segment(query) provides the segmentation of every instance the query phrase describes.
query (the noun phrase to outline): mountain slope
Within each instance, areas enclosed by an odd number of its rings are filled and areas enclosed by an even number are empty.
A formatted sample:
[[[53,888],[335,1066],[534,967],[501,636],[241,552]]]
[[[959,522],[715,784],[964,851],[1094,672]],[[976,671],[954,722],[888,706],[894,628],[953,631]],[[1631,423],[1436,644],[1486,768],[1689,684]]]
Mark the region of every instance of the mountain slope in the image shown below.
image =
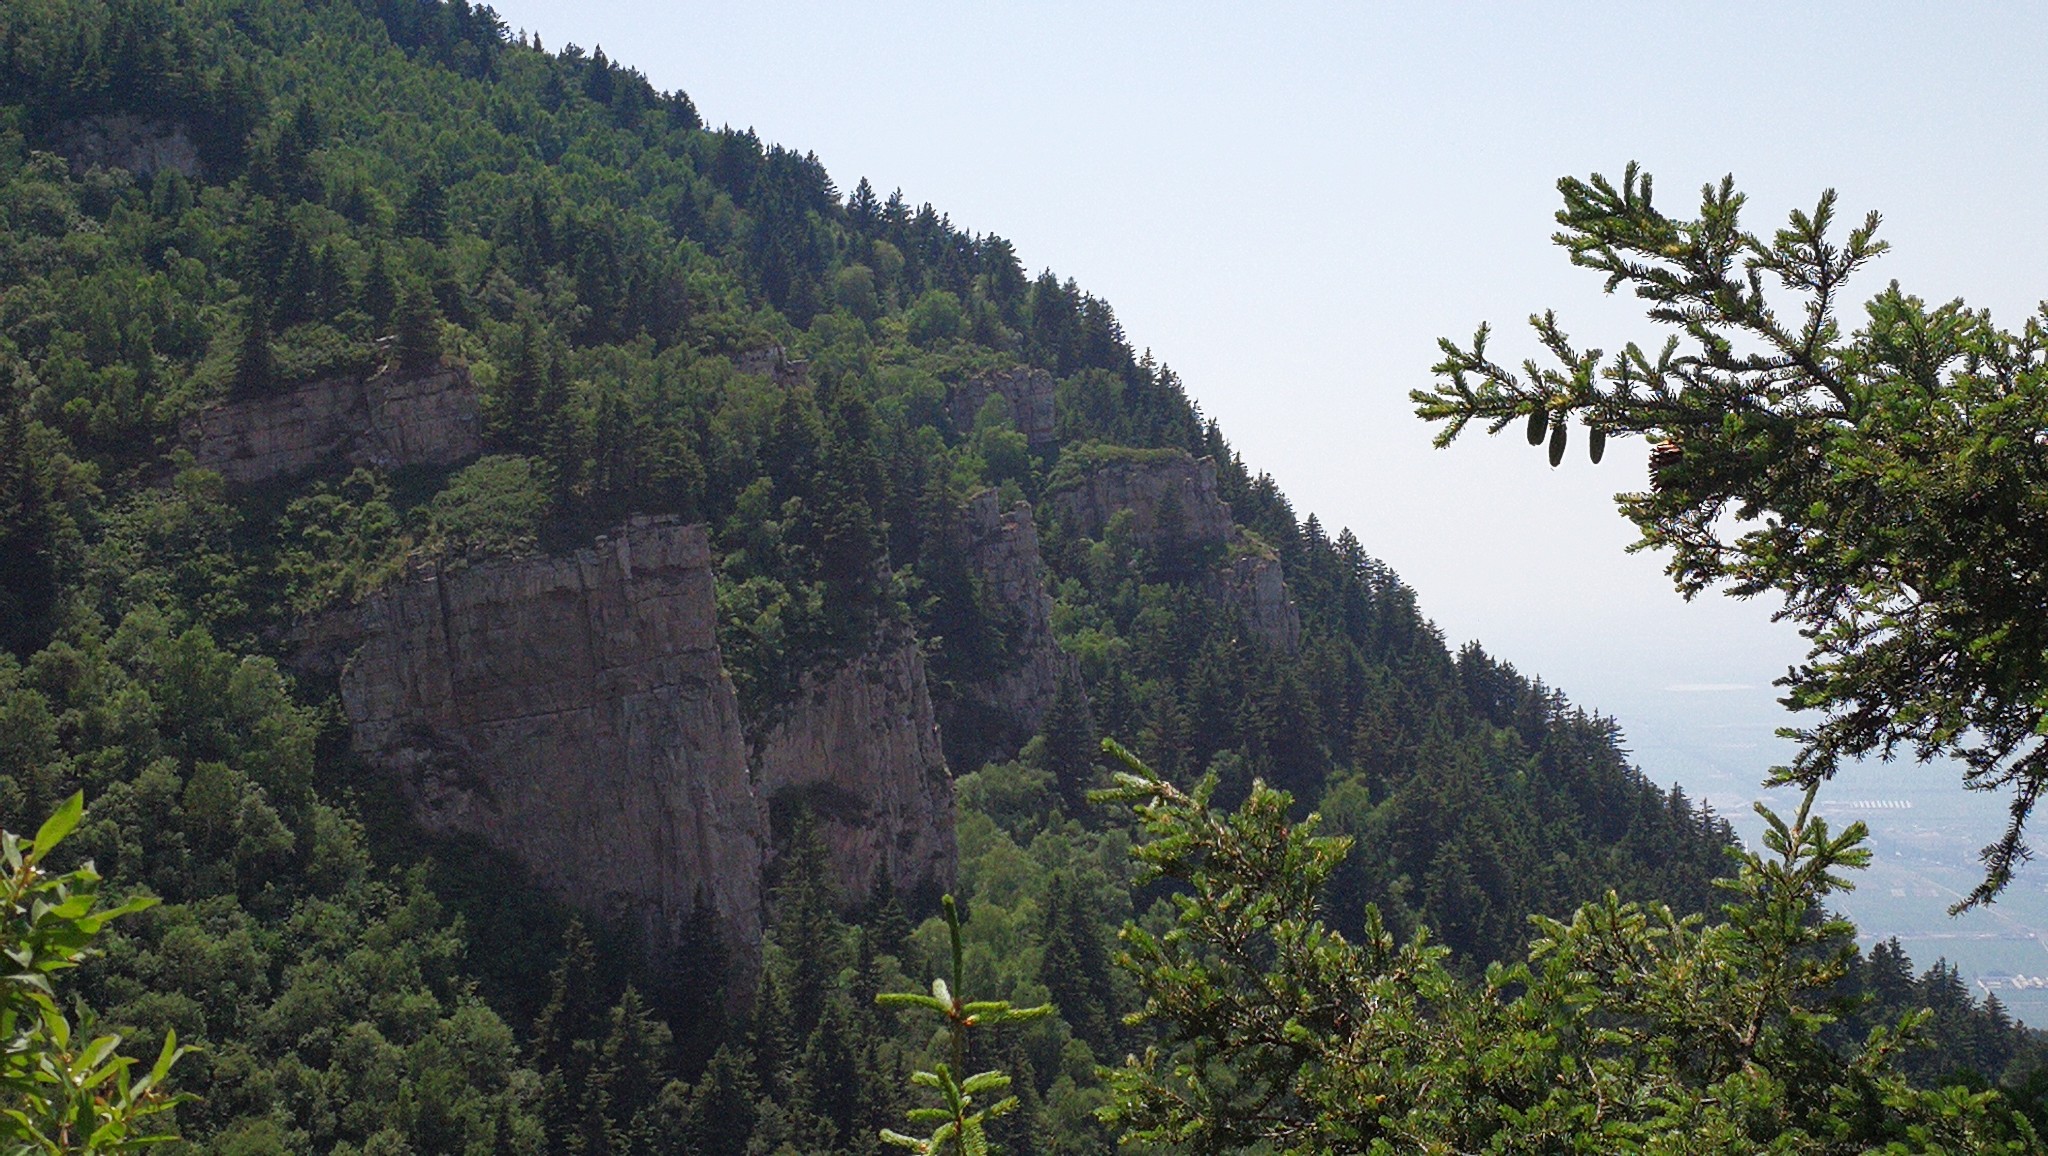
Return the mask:
[[[1426,922],[1472,967],[1518,948],[1529,911],[1560,911],[1607,888],[1705,907],[1729,829],[1627,764],[1614,726],[1472,647],[1451,654],[1407,588],[1346,531],[1333,535],[1242,462],[1168,369],[1134,353],[1107,304],[1048,272],[1030,277],[1010,244],[860,183],[843,196],[818,159],[700,124],[691,103],[594,54],[511,43],[488,9],[413,0],[204,0],[184,6],[33,0],[0,13],[0,347],[2,816],[32,816],[82,785],[96,808],[78,842],[118,883],[152,888],[169,902],[123,934],[89,991],[110,1020],[213,1045],[188,1077],[207,1097],[179,1115],[214,1150],[538,1150],[543,1143],[652,1150],[656,1135],[858,1149],[893,1115],[894,1075],[919,1047],[862,996],[934,960],[930,905],[942,886],[969,899],[979,989],[1063,1009],[1019,1046],[1040,1131],[1095,1146],[1093,1059],[1131,1045],[1106,935],[1159,897],[1131,891],[1125,828],[1085,804],[1097,735],[1118,735],[1174,777],[1217,774],[1226,800],[1263,776],[1358,840],[1327,904],[1341,926],[1375,902],[1402,931]],[[569,652],[620,599],[662,573],[630,562],[637,526],[700,536],[701,561],[675,565],[677,617],[643,619],[585,668]],[[665,839],[707,811],[602,777],[648,766],[681,733],[699,751],[659,782],[696,789],[719,767],[731,837],[685,872]],[[548,716],[550,788],[515,802],[537,697],[631,667],[634,677]],[[1977,1066],[2001,1066],[2015,1045],[1993,1032]]]

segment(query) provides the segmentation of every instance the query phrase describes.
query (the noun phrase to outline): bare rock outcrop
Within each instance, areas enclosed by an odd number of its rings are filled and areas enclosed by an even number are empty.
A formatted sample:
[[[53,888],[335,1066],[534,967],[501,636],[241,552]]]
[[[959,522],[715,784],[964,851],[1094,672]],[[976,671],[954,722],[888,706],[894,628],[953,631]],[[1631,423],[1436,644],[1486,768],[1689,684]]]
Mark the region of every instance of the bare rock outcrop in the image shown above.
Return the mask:
[[[1096,447],[1077,474],[1047,497],[1074,530],[1089,537],[1100,537],[1110,520],[1121,511],[1131,511],[1133,532],[1140,546],[1152,547],[1169,535],[1188,545],[1226,545],[1238,534],[1228,507],[1218,494],[1214,462],[1176,450],[1127,450]]]
[[[452,465],[480,453],[482,433],[478,396],[465,366],[451,365],[423,375],[380,374],[366,378],[345,377],[318,381],[275,396],[217,404],[186,420],[180,434],[200,465],[218,470],[233,484],[250,484],[336,462],[391,468],[421,465]]]
[[[1062,679],[1079,678],[1078,662],[1058,646],[1051,625],[1052,600],[1046,588],[1046,574],[1031,506],[1021,501],[1004,511],[995,489],[979,491],[963,506],[953,547],[984,585],[991,602],[1003,612],[1008,661],[995,669],[976,672],[958,683],[959,702],[952,712],[972,719],[955,728],[950,717],[941,721],[946,734],[973,732],[984,737],[986,748],[961,752],[976,765],[985,758],[1006,757],[1039,731]]]
[[[187,177],[199,176],[204,169],[198,148],[188,135],[184,125],[159,118],[148,118],[130,114],[105,114],[79,118],[61,125],[54,143],[76,171],[82,172],[95,168],[119,168],[144,177],[161,171],[175,171]]]
[[[736,950],[755,952],[760,932],[763,814],[749,777],[737,701],[717,648],[712,559],[704,528],[667,518],[635,518],[614,534],[570,555],[490,561],[438,574],[424,574],[369,598],[355,611],[361,644],[341,674],[341,696],[358,754],[395,775],[416,819],[431,832],[472,834],[518,858],[543,885],[584,910],[636,919],[656,949],[672,942],[702,888]]]
[[[1220,551],[1222,557],[1202,583],[1210,595],[1238,609],[1249,632],[1269,646],[1289,654],[1299,646],[1300,616],[1288,590],[1279,558],[1234,523],[1228,505],[1218,494],[1214,461],[1177,450],[1134,450],[1096,446],[1048,497],[1060,517],[1079,534],[1098,538],[1120,512],[1129,511],[1131,533],[1140,548],[1156,549],[1170,540],[1179,545]]]
[[[791,804],[805,805],[815,820],[843,895],[856,900],[867,897],[881,872],[901,891],[931,884],[950,889],[956,874],[953,784],[941,747],[922,654],[908,630],[886,629],[866,654],[812,684],[758,745],[756,781],[771,810]]]
[[[1020,366],[1009,370],[985,372],[951,387],[948,394],[948,412],[954,428],[961,433],[970,432],[978,415],[991,397],[1000,398],[1007,409],[1012,424],[1033,449],[1051,445],[1055,440],[1055,383],[1050,374],[1041,369]]]
[[[1271,648],[1291,654],[1299,648],[1301,628],[1299,612],[1285,583],[1281,561],[1269,553],[1239,555],[1213,572],[1209,582],[1212,595],[1235,607],[1242,616],[1247,630]]]
[[[776,344],[739,353],[733,360],[735,370],[744,375],[766,378],[785,388],[791,388],[808,381],[808,363],[800,359],[792,358],[784,347]]]

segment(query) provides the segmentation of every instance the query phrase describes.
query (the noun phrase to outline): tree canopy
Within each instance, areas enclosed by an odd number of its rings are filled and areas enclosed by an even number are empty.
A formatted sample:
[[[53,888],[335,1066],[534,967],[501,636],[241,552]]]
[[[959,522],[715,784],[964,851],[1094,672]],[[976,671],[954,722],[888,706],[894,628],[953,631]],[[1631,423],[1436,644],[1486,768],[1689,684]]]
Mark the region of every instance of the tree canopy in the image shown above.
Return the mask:
[[[1877,212],[1842,230],[1832,189],[1769,235],[1743,228],[1744,197],[1729,178],[1703,187],[1697,216],[1671,216],[1655,204],[1651,177],[1631,164],[1621,180],[1565,178],[1557,239],[1574,264],[1603,274],[1608,293],[1624,287],[1646,303],[1648,318],[1674,331],[1657,347],[1628,342],[1614,355],[1573,342],[1551,311],[1530,318],[1548,361],[1498,362],[1482,325],[1468,345],[1444,339],[1436,389],[1413,393],[1420,417],[1443,424],[1436,442],[1449,445],[1475,420],[1493,432],[1524,418],[1533,444],[1548,438],[1555,466],[1574,423],[1584,427],[1595,462],[1609,434],[1652,440],[1650,488],[1618,497],[1621,510],[1643,533],[1637,548],[1670,550],[1669,574],[1688,597],[1718,584],[1739,598],[1774,593],[1810,645],[1807,659],[1780,679],[1788,708],[1818,712],[1818,721],[1783,731],[1801,745],[1778,778],[1811,786],[1863,755],[1960,758],[1968,787],[2012,792],[2008,830],[1984,852],[1985,878],[1963,905],[1994,899],[2029,853],[2022,835],[2048,777],[2048,479],[2048,308],[2011,330],[1958,300],[1932,306],[1893,283],[1862,303],[1861,319],[1849,319],[1851,280],[1884,251]]]

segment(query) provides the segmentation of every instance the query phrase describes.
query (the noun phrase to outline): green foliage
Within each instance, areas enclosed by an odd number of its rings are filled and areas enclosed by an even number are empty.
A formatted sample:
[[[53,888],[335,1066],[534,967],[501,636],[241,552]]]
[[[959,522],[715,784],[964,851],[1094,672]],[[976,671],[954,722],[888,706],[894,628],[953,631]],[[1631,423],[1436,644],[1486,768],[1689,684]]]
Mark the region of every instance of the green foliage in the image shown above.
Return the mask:
[[[905,314],[907,336],[913,344],[924,347],[955,337],[960,333],[963,323],[961,302],[957,296],[943,289],[932,289],[923,294]]]
[[[1490,359],[1484,325],[1468,347],[1444,340],[1437,389],[1413,394],[1421,417],[1444,423],[1440,446],[1478,420],[1494,432],[1524,415],[1549,414],[1557,440],[1574,415],[1591,429],[1653,440],[1651,489],[1617,499],[1644,536],[1638,548],[1671,549],[1668,573],[1688,597],[1718,583],[1739,597],[1774,591],[1811,646],[1806,660],[1780,680],[1792,708],[1822,712],[1819,724],[1785,731],[1801,748],[1780,778],[1812,785],[1833,776],[1843,760],[1908,750],[1924,761],[1946,754],[1962,759],[1969,787],[2014,790],[2009,829],[1985,854],[1986,877],[1964,905],[1993,899],[2025,856],[2024,825],[2048,779],[2048,630],[2038,610],[2048,596],[2034,527],[2048,514],[2040,431],[2048,425],[2048,330],[2037,317],[2010,331],[1958,300],[1934,307],[1892,285],[1864,304],[1864,325],[1849,332],[1840,316],[1848,281],[1883,251],[1876,212],[1838,236],[1833,190],[1768,237],[1741,227],[1745,199],[1728,179],[1704,187],[1697,217],[1671,217],[1654,205],[1651,178],[1630,164],[1619,186],[1601,176],[1560,181],[1559,240],[1575,264],[1605,275],[1608,292],[1625,285],[1647,304],[1649,317],[1676,330],[1654,355],[1631,341],[1612,357],[1573,344],[1550,312],[1531,320],[1555,367],[1529,360],[1519,372]]]
[[[0,829],[0,958],[6,961],[0,980],[0,1149],[10,1153],[117,1153],[173,1138],[154,1118],[191,1097],[168,1092],[167,1078],[173,1065],[192,1049],[179,1047],[174,1033],[167,1033],[157,1060],[138,1079],[131,1070],[137,1061],[119,1054],[120,1034],[83,1038],[60,1006],[56,977],[93,954],[95,941],[110,920],[148,909],[156,901],[141,896],[107,908],[100,905],[100,876],[87,864],[59,874],[42,867],[52,850],[76,829],[85,811],[82,791],[59,805],[31,839]],[[77,1027],[90,1031],[89,1019]]]
[[[934,1013],[944,1022],[952,1061],[912,1074],[912,1084],[935,1091],[942,1105],[910,1111],[910,1123],[930,1127],[930,1136],[918,1137],[884,1129],[880,1136],[889,1143],[923,1155],[951,1152],[961,1156],[984,1156],[988,1153],[987,1122],[1016,1108],[1018,1099],[1008,1095],[977,1108],[980,1098],[996,1097],[1010,1088],[1011,1076],[995,1069],[966,1076],[970,1030],[1041,1018],[1053,1012],[1050,1005],[1016,1009],[1007,1001],[970,1001],[955,991],[965,978],[964,954],[957,905],[949,894],[942,903],[950,941],[953,983],[936,977],[929,995],[913,992],[885,992],[875,997],[882,1006],[916,1008]]]
[[[550,510],[551,500],[547,478],[531,459],[517,455],[489,455],[458,471],[428,503],[429,540],[437,551],[460,556],[483,556],[530,551],[536,546]]]
[[[1830,992],[1847,971],[1853,928],[1819,908],[1868,857],[1861,823],[1834,835],[1810,810],[1813,791],[1789,822],[1758,805],[1768,826],[1764,852],[1742,852],[1718,922],[1608,895],[1562,921],[1538,917],[1526,962],[1491,967],[1481,983],[1459,980],[1425,932],[1399,942],[1372,913],[1356,942],[1318,918],[1318,896],[1351,844],[1287,820],[1288,797],[1261,784],[1229,815],[1209,809],[1213,781],[1183,793],[1112,742],[1104,744],[1126,767],[1101,799],[1136,807],[1145,833],[1135,850],[1146,876],[1176,883],[1174,920],[1163,933],[1127,924],[1125,960],[1146,996],[1135,1022],[1155,1028],[1158,1042],[1117,1071],[1112,1118],[1138,1140],[1193,1151],[1690,1152],[2039,1151],[2039,1136],[1995,1091],[1916,1090],[1897,1067],[1930,1015],[1913,1011],[1840,1049],[1826,1046]]]

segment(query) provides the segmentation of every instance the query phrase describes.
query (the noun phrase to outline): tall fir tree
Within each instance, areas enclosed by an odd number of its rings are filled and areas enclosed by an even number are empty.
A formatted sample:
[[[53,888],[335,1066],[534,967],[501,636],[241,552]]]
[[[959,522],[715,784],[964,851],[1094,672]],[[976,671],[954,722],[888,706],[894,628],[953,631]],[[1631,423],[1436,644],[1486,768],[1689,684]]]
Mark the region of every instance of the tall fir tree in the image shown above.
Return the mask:
[[[57,525],[45,460],[32,443],[33,429],[24,405],[16,396],[16,383],[11,378],[0,398],[0,649],[24,658],[44,644],[54,629],[60,589],[55,556]]]
[[[564,933],[560,960],[550,978],[550,997],[535,1021],[529,1052],[533,1066],[542,1078],[541,1113],[549,1134],[560,1142],[588,1130],[584,1115],[590,1075],[596,1059],[597,1037],[606,1025],[606,1006],[594,946],[579,919],[572,919]]]
[[[683,1151],[696,1156],[748,1156],[759,1112],[758,1103],[765,1090],[754,1075],[755,1059],[744,1050],[721,1045],[694,1086],[682,1127]]]
[[[261,397],[270,392],[276,384],[276,365],[271,343],[272,334],[269,309],[262,293],[252,291],[246,298],[242,312],[241,336],[235,366],[232,393],[241,398]]]
[[[1077,677],[1066,676],[1059,679],[1054,698],[1047,711],[1041,730],[1044,769],[1052,774],[1066,813],[1071,817],[1088,816],[1087,792],[1097,785],[1098,773],[1096,759],[1099,740],[1087,700]]]
[[[416,280],[408,280],[398,291],[393,320],[396,335],[394,352],[397,366],[401,372],[418,373],[434,368],[440,361],[443,351],[440,308],[433,295],[425,285]]]

